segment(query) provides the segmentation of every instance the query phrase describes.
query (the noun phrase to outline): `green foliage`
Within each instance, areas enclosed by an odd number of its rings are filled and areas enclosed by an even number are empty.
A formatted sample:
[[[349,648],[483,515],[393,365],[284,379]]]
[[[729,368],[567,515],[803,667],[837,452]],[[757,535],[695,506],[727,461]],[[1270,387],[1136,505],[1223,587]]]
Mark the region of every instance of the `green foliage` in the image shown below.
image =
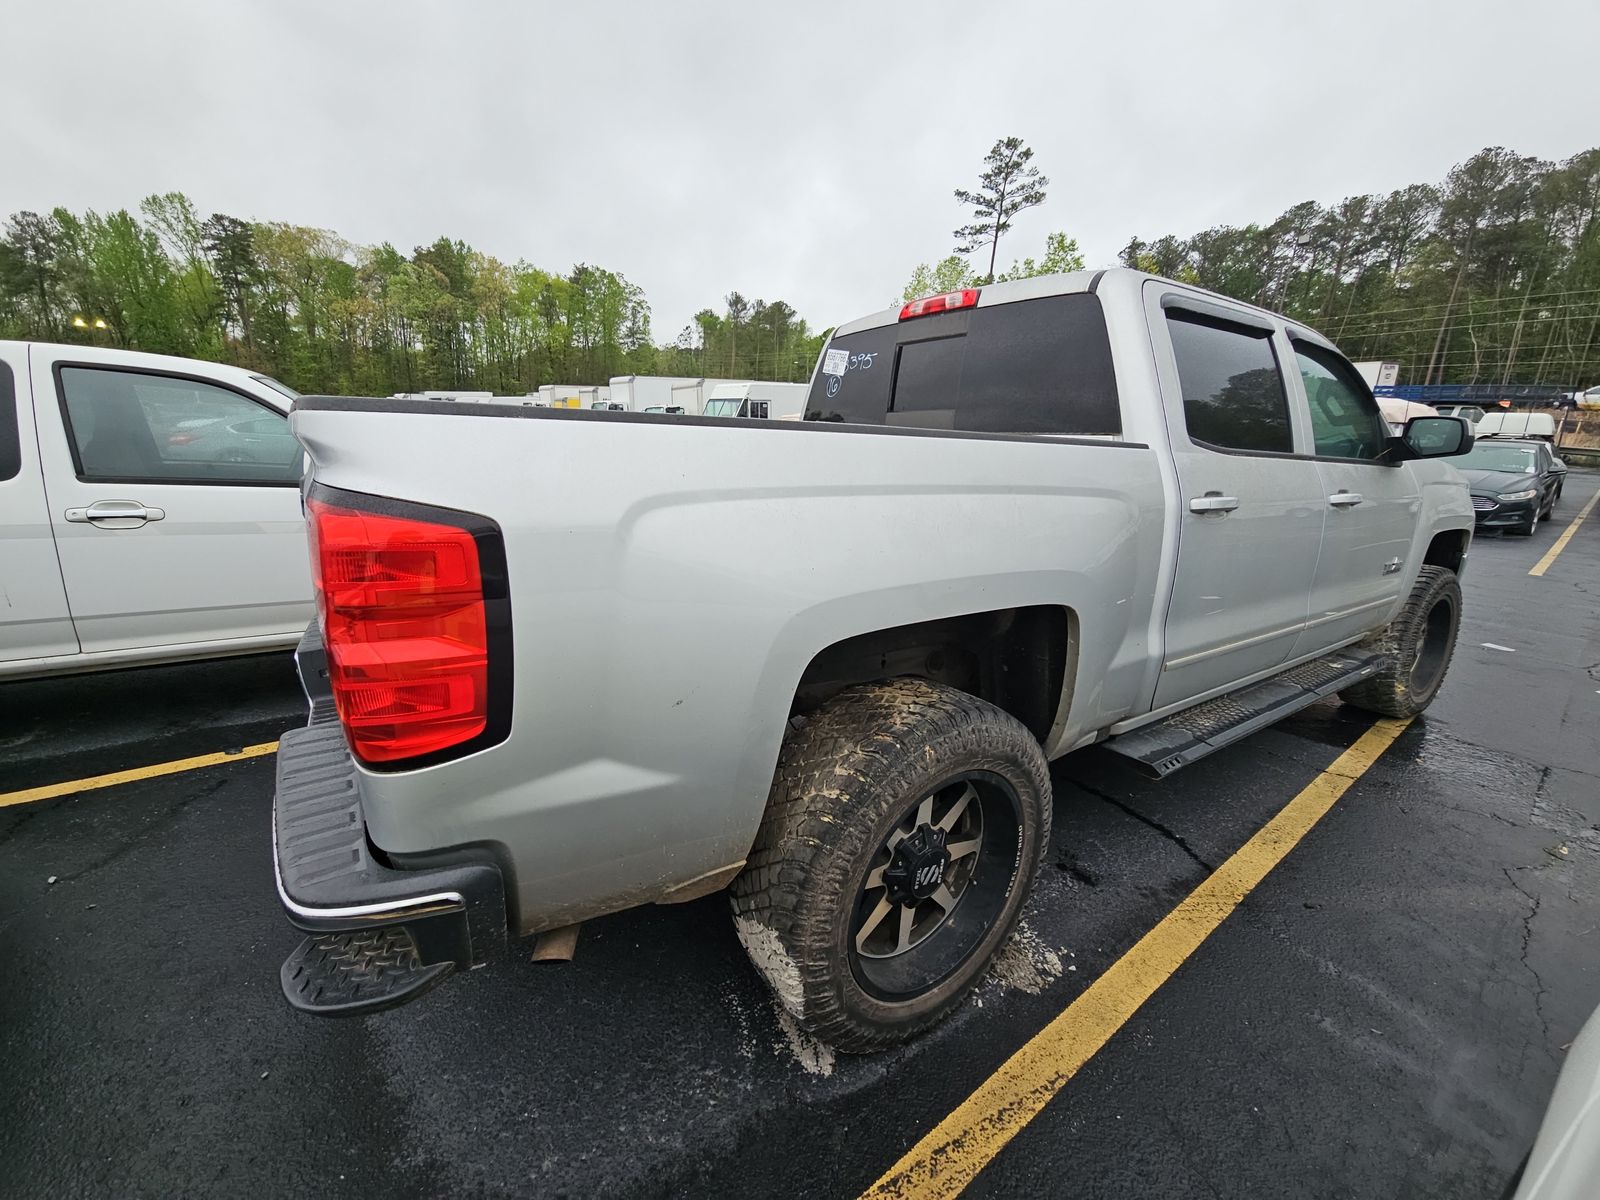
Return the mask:
[[[1542,382],[1578,387],[1600,383],[1600,149],[1591,149],[1555,165],[1492,146],[1453,169],[1441,185],[1413,184],[1384,195],[1350,197],[1329,207],[1309,200],[1295,205],[1268,225],[1220,226],[1182,238],[1166,235],[1151,243],[1133,237],[1119,254],[1122,263],[1285,312],[1327,333],[1353,358],[1393,360],[1402,363],[1402,382]]]
[[[964,259],[956,254],[934,264],[918,264],[902,293],[899,302],[908,302],[915,299],[979,285],[984,282],[983,277],[974,275]],[[1029,256],[1019,261],[997,277],[999,283],[1040,276],[1082,270],[1085,262],[1076,241],[1062,231],[1047,235],[1044,255],[1038,262]]]
[[[957,241],[955,253],[965,255],[989,247],[989,265],[985,280],[993,279],[999,239],[1011,228],[1012,219],[1022,211],[1043,203],[1049,181],[1030,163],[1033,153],[1018,137],[1007,137],[997,141],[986,156],[978,192],[956,189],[954,195],[959,202],[973,209],[975,220],[954,230],[953,236]]]
[[[1032,257],[1024,258],[998,277],[999,283],[1045,275],[1067,273],[1084,269],[1085,262],[1075,239],[1070,238],[1063,232],[1047,234],[1045,254],[1037,264]]]
[[[142,201],[138,213],[16,213],[0,235],[0,337],[91,342],[232,362],[275,375],[301,391],[377,395],[435,388],[527,392],[542,382],[601,384],[613,375],[663,373],[795,380],[808,378],[822,343],[787,303],[729,297],[727,316],[702,313],[697,335],[688,331],[671,346],[652,345],[649,306],[642,290],[618,273],[587,263],[558,274],[521,262],[508,265],[461,242],[443,237],[406,255],[388,244],[355,247],[329,231],[215,214],[203,219],[187,197],[172,192]]]
[[[975,279],[965,259],[957,255],[952,255],[932,265],[919,264],[915,269],[900,298],[902,303],[922,297],[954,291],[972,285]]]
[[[657,373],[693,377],[766,379],[784,381],[808,380],[828,331],[812,331],[791,306],[782,301],[748,300],[736,291],[725,298],[725,314],[719,315],[708,308],[696,314],[694,327],[685,327],[674,344],[662,347],[657,354]]]

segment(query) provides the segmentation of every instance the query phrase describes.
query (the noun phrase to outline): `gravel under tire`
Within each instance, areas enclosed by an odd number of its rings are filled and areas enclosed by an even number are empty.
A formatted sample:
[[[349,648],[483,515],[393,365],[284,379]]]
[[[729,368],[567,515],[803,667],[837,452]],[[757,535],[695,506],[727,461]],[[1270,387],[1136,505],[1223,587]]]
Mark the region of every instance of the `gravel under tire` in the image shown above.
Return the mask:
[[[1013,930],[1049,842],[1052,802],[1048,765],[1037,741],[1019,721],[990,703],[949,687],[912,677],[847,689],[791,728],[784,740],[764,817],[745,870],[731,887],[738,936],[779,1001],[804,1029],[835,1049],[856,1054],[878,1050],[911,1038],[939,1021],[961,1001]],[[849,965],[850,926],[859,890],[875,851],[905,814],[937,782],[966,770],[990,771],[1009,782],[1022,806],[1021,847],[1003,908],[963,962],[935,986],[909,999],[889,1003],[864,991]]]
[[[1339,693],[1342,702],[1387,717],[1404,718],[1418,715],[1432,702],[1447,675],[1459,630],[1462,596],[1457,574],[1444,567],[1424,565],[1405,605],[1387,628],[1363,646],[1386,653],[1390,662],[1382,671]],[[1412,686],[1412,664],[1416,661],[1422,639],[1427,631],[1428,615],[1443,598],[1454,605],[1454,618],[1441,667],[1431,686],[1419,693]]]

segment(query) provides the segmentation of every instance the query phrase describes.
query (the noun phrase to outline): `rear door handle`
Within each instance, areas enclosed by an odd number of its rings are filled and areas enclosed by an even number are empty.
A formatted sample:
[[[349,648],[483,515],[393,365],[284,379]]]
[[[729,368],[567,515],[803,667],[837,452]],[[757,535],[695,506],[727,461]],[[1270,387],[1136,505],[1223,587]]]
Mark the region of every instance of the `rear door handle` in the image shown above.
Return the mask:
[[[1362,494],[1345,491],[1341,491],[1328,497],[1328,503],[1333,506],[1340,507],[1352,507],[1363,502]]]
[[[1189,510],[1194,513],[1227,512],[1236,509],[1239,505],[1238,497],[1226,496],[1218,492],[1208,492],[1200,497],[1191,498],[1188,503]]]
[[[102,500],[85,507],[68,508],[65,512],[65,519],[71,523],[91,523],[104,528],[136,528],[148,522],[163,520],[166,514],[163,508],[149,507],[137,501],[125,500]]]

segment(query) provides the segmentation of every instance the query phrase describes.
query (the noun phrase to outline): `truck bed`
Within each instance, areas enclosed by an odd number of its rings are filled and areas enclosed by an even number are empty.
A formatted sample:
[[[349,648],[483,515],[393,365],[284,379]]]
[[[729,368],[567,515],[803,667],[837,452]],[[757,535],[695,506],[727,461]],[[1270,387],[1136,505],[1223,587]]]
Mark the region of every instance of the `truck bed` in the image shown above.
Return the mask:
[[[1034,606],[1058,606],[1070,631],[1071,680],[1083,680],[1070,716],[1048,732],[1049,754],[1132,711],[1146,696],[1165,495],[1155,452],[1129,441],[782,422],[732,422],[670,416],[307,396],[291,418],[318,485],[485,515],[501,527],[507,560],[515,647],[511,731],[505,743],[453,762],[399,774],[362,773],[363,807],[373,843],[396,857],[463,843],[517,845],[520,868],[506,886],[524,933],[683,890],[742,861],[760,817],[797,682],[821,651],[863,632],[965,614]]]

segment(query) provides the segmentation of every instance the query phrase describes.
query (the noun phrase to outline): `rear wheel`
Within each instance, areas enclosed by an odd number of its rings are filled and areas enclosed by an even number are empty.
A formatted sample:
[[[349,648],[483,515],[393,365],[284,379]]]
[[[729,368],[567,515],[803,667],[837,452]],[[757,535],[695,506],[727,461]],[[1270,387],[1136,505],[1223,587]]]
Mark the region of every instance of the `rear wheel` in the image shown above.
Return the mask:
[[[1003,711],[966,693],[921,680],[906,679],[846,690],[791,731],[784,744],[766,813],[747,867],[732,888],[736,927],[749,953],[783,1005],[807,1030],[841,1051],[870,1051],[907,1039],[935,1023],[961,1001],[1013,928],[1049,838],[1051,794],[1046,759],[1027,728]]]
[[[1389,661],[1384,670],[1341,692],[1339,697],[1347,704],[1390,717],[1412,717],[1422,712],[1431,702],[1441,686],[1453,654],[1461,615],[1461,591],[1456,573],[1439,566],[1423,566],[1406,604],[1395,619],[1369,646],[1386,654]]]

